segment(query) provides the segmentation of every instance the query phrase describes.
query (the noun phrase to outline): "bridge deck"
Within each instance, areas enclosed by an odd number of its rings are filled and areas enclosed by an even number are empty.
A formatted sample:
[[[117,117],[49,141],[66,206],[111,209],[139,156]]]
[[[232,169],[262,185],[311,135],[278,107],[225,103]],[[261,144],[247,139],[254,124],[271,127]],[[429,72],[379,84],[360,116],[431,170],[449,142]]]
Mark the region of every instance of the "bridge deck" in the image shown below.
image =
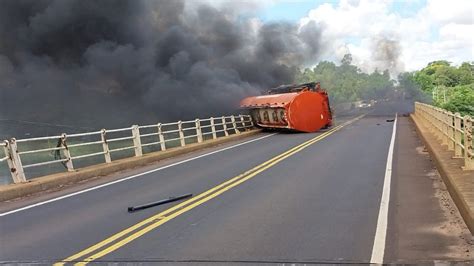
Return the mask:
[[[262,139],[131,179],[0,217],[0,261],[32,261],[55,262],[94,246],[91,251],[77,258],[84,259],[92,255],[106,261],[179,261],[270,262],[370,262],[383,184],[388,149],[394,124],[385,121],[393,116],[367,116],[328,135],[324,132],[309,134],[279,134],[263,133],[255,138],[268,136]],[[466,237],[467,230],[455,212],[446,209],[440,203],[451,202],[441,187],[428,155],[420,150],[421,145],[408,118],[399,118],[395,147],[385,262],[445,259],[468,259],[465,250],[471,248],[461,237]],[[121,236],[116,234],[177,204],[160,206],[129,214],[126,207],[187,193],[200,194],[311,139],[312,143],[267,167],[253,176],[247,174],[214,197],[204,198],[192,208],[162,223],[168,217],[160,217]],[[10,203],[3,203],[0,207],[2,213],[107,182],[177,162],[236,144],[236,142],[163,161],[151,166],[125,172],[38,197]],[[95,245],[113,235],[119,237],[102,247]]]

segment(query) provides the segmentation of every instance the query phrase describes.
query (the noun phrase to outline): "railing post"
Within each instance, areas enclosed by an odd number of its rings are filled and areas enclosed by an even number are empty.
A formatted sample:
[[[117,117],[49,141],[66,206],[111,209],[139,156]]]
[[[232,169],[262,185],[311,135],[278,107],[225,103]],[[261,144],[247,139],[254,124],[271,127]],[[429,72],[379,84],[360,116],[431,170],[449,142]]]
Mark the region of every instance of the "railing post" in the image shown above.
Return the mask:
[[[419,104],[417,104],[416,107],[417,108],[415,112],[415,114],[420,116],[422,118],[422,122],[428,127],[429,127],[429,121],[428,117],[430,116],[427,116],[426,111],[424,108],[424,106],[422,106]]]
[[[429,116],[427,113],[427,111],[425,107],[420,104],[418,104],[418,109],[421,115],[424,119],[426,121],[424,121],[427,126],[429,126],[430,123]]]
[[[158,134],[161,150],[161,151],[165,151],[166,149],[166,145],[162,131],[162,123],[158,123]]]
[[[182,120],[178,121],[178,127],[180,142],[181,146],[185,146],[185,142],[184,135],[182,128],[182,121],[180,121]]]
[[[419,104],[420,103],[416,102],[414,104],[414,115],[418,115],[416,116],[423,118],[420,108]]]
[[[210,119],[212,134],[213,139],[216,139],[217,138],[215,124],[214,119],[212,116]]]
[[[234,115],[231,116],[231,120],[233,127],[233,128],[236,134],[239,134],[240,132],[237,128],[235,117]]]
[[[198,143],[204,142],[203,141],[202,131],[201,128],[200,121],[199,119],[195,119],[196,134],[197,136]]]
[[[444,110],[440,109],[439,113],[440,117],[440,122],[439,120],[440,126],[440,133],[442,145],[447,145],[445,130],[445,119]]]
[[[442,112],[440,108],[438,108],[437,111],[437,120],[438,136],[442,143],[443,144],[445,144],[444,140],[444,136],[442,128],[443,128]]]
[[[454,150],[454,154],[455,152],[454,158],[462,158],[462,153],[463,151],[461,145],[462,137],[461,118],[460,113],[455,113],[454,118],[454,128],[455,126],[454,135],[455,143]]]
[[[228,132],[227,131],[226,119],[225,116],[222,116],[222,120],[223,130],[225,134],[225,136],[229,136]]]
[[[455,143],[454,140],[454,130],[453,125],[454,127],[454,114],[450,112],[448,112],[447,115],[447,124],[448,142],[448,150],[454,150]]]
[[[63,151],[66,158],[66,160],[65,165],[68,171],[70,172],[74,171],[74,169],[71,155],[69,150],[67,146],[67,137],[66,133],[62,133],[61,136],[61,145],[64,149]]]
[[[14,183],[19,183],[26,182],[26,178],[23,169],[20,157],[18,153],[18,150],[15,137],[14,139],[13,137],[10,141],[5,140],[6,145],[4,148],[6,156],[8,156],[7,162],[11,173],[12,177]]]
[[[472,128],[473,124],[471,118],[471,117],[466,115],[464,118],[464,148],[465,146],[464,153],[464,157],[465,163],[463,169],[464,170],[474,170],[474,161],[473,154],[474,150],[473,145],[473,132]]]
[[[111,163],[111,156],[109,148],[107,141],[106,132],[107,134],[106,129],[102,129],[101,132],[101,138],[104,155],[105,161],[107,163]]]
[[[242,126],[244,131],[247,131],[246,122],[245,124],[244,118],[242,114],[239,114],[239,116],[240,122]]]
[[[432,113],[432,109],[430,108],[424,108],[425,118],[427,122],[428,129],[432,132],[433,132],[432,128],[433,126],[432,122],[433,118]]]
[[[448,132],[447,115],[448,117],[447,111],[443,110],[440,115],[441,119],[441,123],[442,139],[442,145],[448,145],[448,140],[449,142],[448,136]]]
[[[435,117],[434,116],[434,109],[432,108],[426,108],[425,110],[427,117],[427,119],[429,123],[427,123],[431,126],[429,128],[431,132],[433,132],[433,128],[434,124],[433,122]]]
[[[140,134],[138,125],[133,125],[132,128],[132,133],[134,146],[135,154],[136,157],[139,157],[143,155],[142,150]]]
[[[436,137],[438,137],[437,126],[437,110],[433,108],[433,109],[429,110],[431,111],[431,117],[432,117],[431,121],[432,127],[432,131]]]
[[[440,141],[441,137],[441,136],[439,128],[439,111],[437,107],[435,110],[435,134]]]
[[[433,123],[432,121],[433,127],[433,132],[437,139],[439,137],[437,128],[438,124],[437,121],[438,123],[438,113],[437,109],[433,109],[432,112],[433,120],[432,118]]]
[[[247,115],[247,118],[249,118],[250,126],[250,127],[254,127],[254,125],[253,120],[251,115]]]

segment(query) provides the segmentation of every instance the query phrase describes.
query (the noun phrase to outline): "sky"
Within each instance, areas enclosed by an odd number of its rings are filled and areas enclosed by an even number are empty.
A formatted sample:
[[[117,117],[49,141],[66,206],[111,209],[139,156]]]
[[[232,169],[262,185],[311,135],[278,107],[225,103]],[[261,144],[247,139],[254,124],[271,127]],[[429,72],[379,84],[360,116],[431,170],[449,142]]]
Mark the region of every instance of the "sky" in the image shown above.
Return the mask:
[[[337,62],[347,53],[351,53],[353,57],[353,63],[359,66],[363,71],[370,72],[377,68],[384,67],[377,62],[377,55],[373,52],[382,39],[396,45],[399,60],[395,63],[397,68],[396,72],[418,70],[435,60],[447,60],[457,65],[465,61],[474,61],[474,0],[378,0],[349,0],[331,1],[309,0],[263,0],[257,15],[263,22],[280,21],[288,21],[297,23],[301,26],[313,21],[322,27],[322,40],[325,45],[321,59]]]

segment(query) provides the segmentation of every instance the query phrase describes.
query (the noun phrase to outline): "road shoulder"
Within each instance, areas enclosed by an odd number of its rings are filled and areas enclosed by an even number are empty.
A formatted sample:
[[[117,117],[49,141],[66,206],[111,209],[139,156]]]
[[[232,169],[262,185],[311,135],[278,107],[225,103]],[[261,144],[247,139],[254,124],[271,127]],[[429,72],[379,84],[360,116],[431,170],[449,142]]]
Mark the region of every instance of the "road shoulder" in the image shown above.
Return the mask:
[[[470,233],[463,221],[443,182],[422,142],[418,137],[413,122],[407,117],[400,117],[399,121],[394,160],[394,173],[392,187],[394,191],[392,195],[389,222],[386,262],[409,263],[427,262],[435,260],[454,261],[460,261],[472,260],[470,254],[474,249]]]

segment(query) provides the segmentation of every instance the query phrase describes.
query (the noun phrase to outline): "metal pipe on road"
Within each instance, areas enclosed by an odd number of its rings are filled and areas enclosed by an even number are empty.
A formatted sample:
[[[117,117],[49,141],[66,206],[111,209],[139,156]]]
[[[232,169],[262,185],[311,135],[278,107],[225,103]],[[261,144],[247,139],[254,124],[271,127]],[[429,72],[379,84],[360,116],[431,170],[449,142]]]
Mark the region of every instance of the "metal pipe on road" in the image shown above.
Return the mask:
[[[184,195],[183,195],[175,197],[171,197],[167,199],[162,200],[141,205],[136,206],[128,207],[128,212],[132,212],[148,208],[164,204],[180,200],[187,198],[192,197],[193,194],[186,194]]]

